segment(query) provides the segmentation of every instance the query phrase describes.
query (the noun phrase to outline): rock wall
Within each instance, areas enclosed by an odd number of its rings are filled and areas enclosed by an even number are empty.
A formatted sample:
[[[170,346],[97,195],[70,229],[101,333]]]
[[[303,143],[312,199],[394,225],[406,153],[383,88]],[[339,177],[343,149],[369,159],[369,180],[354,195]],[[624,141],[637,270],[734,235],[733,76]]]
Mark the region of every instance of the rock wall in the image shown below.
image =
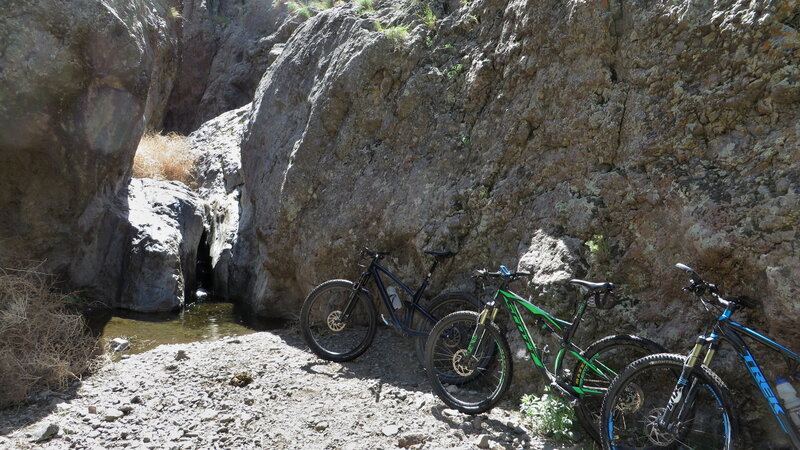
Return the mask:
[[[281,44],[287,40],[299,22],[287,17],[285,6],[275,4],[270,0],[185,0],[179,18],[181,38],[178,77],[168,105],[163,124],[164,129],[178,131],[187,134],[195,130],[203,123],[225,112],[242,106],[252,101],[254,91],[265,70],[280,52]]]
[[[0,259],[46,260],[45,269],[66,274],[78,248],[95,233],[103,209],[128,182],[134,152],[146,123],[159,120],[174,77],[177,34],[168,17],[168,2],[164,0],[80,0],[69,2],[46,0],[28,1],[8,0],[0,12],[0,211]]]
[[[296,316],[303,298],[319,281],[357,275],[355,251],[366,245],[398,253],[388,264],[406,278],[419,280],[426,265],[421,249],[447,246],[460,254],[436,276],[432,290],[469,286],[465,276],[474,268],[503,264],[533,269],[550,285],[573,276],[608,279],[625,285],[626,305],[598,317],[586,332],[637,331],[683,352],[708,322],[698,304],[679,292],[688,280],[672,266],[679,261],[693,266],[727,292],[758,297],[764,306],[739,317],[800,349],[800,305],[793,300],[800,291],[800,252],[795,244],[800,213],[800,65],[800,7],[795,1],[747,2],[564,2],[473,0],[464,6],[433,2],[439,21],[434,28],[422,24],[414,5],[385,5],[375,13],[359,14],[355,6],[341,5],[316,15],[297,30],[259,85],[243,144],[242,162],[257,249],[255,278],[246,298],[265,314]],[[571,313],[571,303],[556,294],[565,290],[532,285],[527,288],[560,317]],[[409,26],[407,40],[393,25]]]

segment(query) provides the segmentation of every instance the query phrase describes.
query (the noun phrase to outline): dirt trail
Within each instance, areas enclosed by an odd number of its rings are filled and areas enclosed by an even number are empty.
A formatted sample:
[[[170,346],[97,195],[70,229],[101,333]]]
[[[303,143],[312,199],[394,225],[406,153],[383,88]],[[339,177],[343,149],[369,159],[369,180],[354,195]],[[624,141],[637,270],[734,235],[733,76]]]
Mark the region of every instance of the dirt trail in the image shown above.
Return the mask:
[[[0,411],[0,448],[144,448],[151,449],[238,448],[384,449],[393,448],[560,448],[529,434],[510,400],[485,415],[473,417],[448,409],[432,394],[410,343],[386,329],[379,329],[374,345],[356,361],[341,364],[322,361],[309,352],[295,330],[264,332],[216,341],[164,346],[106,366],[67,394],[42,393],[37,403],[19,409]],[[252,382],[241,388],[230,384],[231,379],[241,371],[252,375]],[[32,442],[48,430],[56,435],[40,443]]]

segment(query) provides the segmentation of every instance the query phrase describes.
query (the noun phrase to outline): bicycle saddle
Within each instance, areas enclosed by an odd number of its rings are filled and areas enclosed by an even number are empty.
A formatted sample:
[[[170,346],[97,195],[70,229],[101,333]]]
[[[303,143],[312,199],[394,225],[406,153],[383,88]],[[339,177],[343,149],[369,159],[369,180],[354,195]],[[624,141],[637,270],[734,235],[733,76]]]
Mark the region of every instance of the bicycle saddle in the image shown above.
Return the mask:
[[[424,253],[429,255],[434,256],[435,259],[439,260],[443,260],[454,256],[455,254],[454,252],[447,250],[425,250]]]
[[[615,284],[608,282],[602,282],[598,283],[577,279],[571,279],[570,283],[576,284],[586,288],[590,291],[601,289],[610,290],[616,288]]]

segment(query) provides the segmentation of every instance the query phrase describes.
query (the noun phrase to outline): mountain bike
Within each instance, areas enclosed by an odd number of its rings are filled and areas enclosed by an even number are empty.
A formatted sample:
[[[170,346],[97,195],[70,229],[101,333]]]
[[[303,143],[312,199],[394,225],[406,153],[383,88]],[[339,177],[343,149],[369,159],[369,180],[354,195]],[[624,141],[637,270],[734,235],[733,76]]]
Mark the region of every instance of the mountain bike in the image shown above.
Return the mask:
[[[426,349],[426,369],[433,390],[442,401],[451,407],[468,414],[479,414],[492,408],[508,389],[512,376],[512,358],[508,342],[496,322],[498,312],[503,308],[508,311],[533,363],[552,389],[573,404],[578,420],[592,438],[599,441],[597,426],[602,398],[613,377],[629,363],[645,355],[664,351],[662,346],[650,340],[630,335],[609,336],[595,342],[583,350],[572,342],[587,307],[606,309],[614,306],[614,283],[596,283],[574,279],[572,283],[586,290],[571,322],[559,319],[507,289],[509,284],[523,277],[531,276],[528,272],[511,272],[503,265],[498,272],[479,271],[475,278],[482,280],[495,280],[499,285],[493,297],[480,312],[455,312],[445,317],[435,325],[429,336]],[[520,313],[521,308],[533,315],[537,328],[554,338],[558,349],[551,372],[546,366],[545,347],[540,351]],[[565,367],[565,357],[575,357],[576,363],[572,372]]]
[[[788,436],[795,449],[800,449],[800,434],[776,396],[773,386],[769,383],[743,337],[747,337],[782,355],[791,371],[797,375],[800,364],[800,356],[772,339],[731,319],[733,312],[756,306],[756,302],[746,297],[721,297],[716,286],[705,281],[691,268],[682,264],[675,265],[690,275],[691,283],[684,290],[694,294],[708,311],[721,311],[709,334],[699,336],[689,356],[677,354],[658,354],[645,357],[634,362],[618,375],[610,387],[601,412],[601,435],[604,448],[670,448],[725,449],[739,448],[740,422],[731,393],[723,381],[709,368],[723,340],[729,342],[738,354],[781,428]]]
[[[376,289],[383,301],[389,317],[381,316],[386,324],[393,327],[402,334],[416,338],[416,351],[421,362],[428,332],[438,320],[454,310],[479,310],[482,306],[481,301],[468,292],[445,292],[432,299],[427,306],[422,306],[422,296],[437,265],[456,254],[450,251],[423,251],[435,259],[419,287],[415,290],[409,287],[379,262],[390,253],[365,249],[359,255],[371,260],[356,282],[340,279],[327,281],[317,286],[305,299],[300,314],[300,326],[304,340],[314,353],[323,359],[340,362],[352,360],[362,354],[372,344],[377,326],[376,312],[371,293],[366,286],[373,280]],[[410,301],[400,298],[393,286],[388,288],[381,276],[383,274],[411,297]]]

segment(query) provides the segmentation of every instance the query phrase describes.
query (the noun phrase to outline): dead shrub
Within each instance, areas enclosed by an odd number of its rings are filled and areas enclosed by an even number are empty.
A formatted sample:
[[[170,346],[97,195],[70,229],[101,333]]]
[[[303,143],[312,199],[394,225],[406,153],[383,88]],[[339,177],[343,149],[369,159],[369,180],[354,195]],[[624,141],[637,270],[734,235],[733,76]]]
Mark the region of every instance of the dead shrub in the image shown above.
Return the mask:
[[[0,408],[24,402],[30,393],[39,390],[63,391],[70,383],[88,370],[99,350],[98,339],[89,333],[82,316],[68,312],[65,308],[65,296],[54,291],[52,277],[32,269],[0,269]]]
[[[141,139],[134,159],[133,170],[133,176],[139,178],[151,178],[161,180],[178,181],[192,187],[194,183],[192,168],[195,158],[187,137],[174,133],[164,135],[153,133],[147,133]]]

